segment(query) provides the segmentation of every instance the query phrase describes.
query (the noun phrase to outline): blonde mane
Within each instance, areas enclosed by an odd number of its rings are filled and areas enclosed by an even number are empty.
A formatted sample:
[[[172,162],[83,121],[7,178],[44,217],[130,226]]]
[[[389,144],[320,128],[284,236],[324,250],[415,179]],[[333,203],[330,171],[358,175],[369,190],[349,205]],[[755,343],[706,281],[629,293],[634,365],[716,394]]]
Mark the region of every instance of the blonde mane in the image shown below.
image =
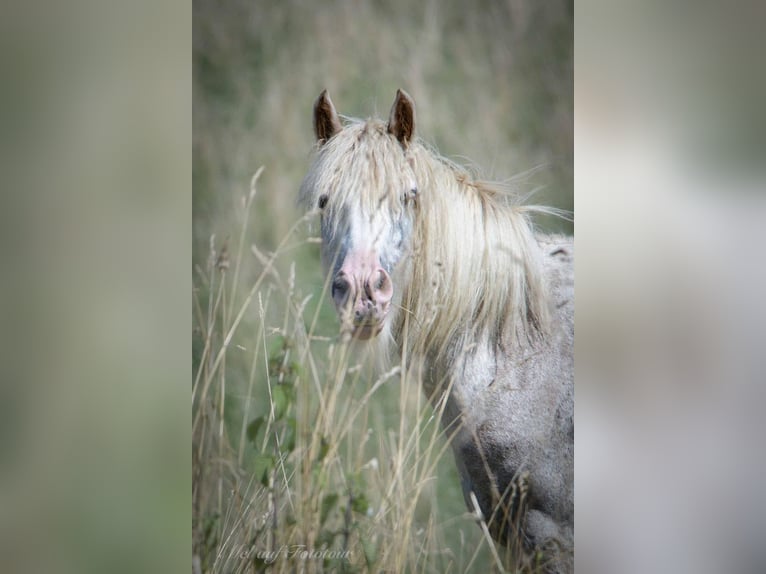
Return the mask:
[[[479,181],[463,168],[444,158],[418,138],[413,140],[404,153],[398,142],[387,133],[385,124],[379,120],[353,121],[319,148],[317,157],[301,188],[300,199],[306,206],[315,206],[320,195],[330,193],[328,208],[331,221],[339,221],[337,210],[348,204],[361,204],[365,214],[379,210],[393,222],[401,215],[402,203],[397,200],[412,178],[418,186],[409,256],[405,256],[392,276],[397,294],[396,306],[392,310],[390,340],[409,355],[444,361],[484,337],[498,345],[523,344],[539,339],[548,329],[549,313],[540,252],[528,215],[540,208],[513,204],[503,184]]]
[[[474,180],[465,170],[437,155],[419,142],[415,142],[411,150],[416,178],[421,187],[421,198],[412,241],[412,272],[402,299],[403,312],[396,323],[394,336],[398,339],[406,328],[409,352],[420,355],[429,354],[437,360],[443,360],[456,351],[461,352],[484,336],[498,344],[524,343],[535,339],[547,330],[549,319],[547,299],[539,251],[525,207],[512,205],[500,185]]]

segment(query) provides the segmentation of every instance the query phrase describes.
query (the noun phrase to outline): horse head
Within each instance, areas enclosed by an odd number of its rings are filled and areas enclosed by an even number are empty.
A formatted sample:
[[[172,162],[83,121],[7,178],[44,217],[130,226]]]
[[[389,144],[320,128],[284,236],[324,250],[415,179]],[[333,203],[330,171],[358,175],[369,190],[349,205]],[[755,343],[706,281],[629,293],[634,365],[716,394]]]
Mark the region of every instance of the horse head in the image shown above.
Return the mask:
[[[399,89],[387,123],[371,120],[343,126],[326,90],[321,93],[314,106],[314,127],[318,150],[317,157],[302,186],[301,197],[308,206],[319,210],[321,219],[322,259],[330,278],[331,294],[342,325],[357,339],[369,339],[375,337],[383,330],[399,286],[395,284],[398,268],[409,252],[418,192],[409,151],[414,129],[414,105],[411,97]]]

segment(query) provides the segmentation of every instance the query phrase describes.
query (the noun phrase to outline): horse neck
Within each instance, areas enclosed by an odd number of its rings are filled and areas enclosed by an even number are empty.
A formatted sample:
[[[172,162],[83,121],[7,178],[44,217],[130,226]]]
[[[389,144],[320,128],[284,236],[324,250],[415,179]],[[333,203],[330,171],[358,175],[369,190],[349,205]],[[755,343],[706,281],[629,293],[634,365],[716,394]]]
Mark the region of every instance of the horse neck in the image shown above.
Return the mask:
[[[394,334],[400,348],[413,362],[420,361],[427,365],[430,383],[425,390],[429,395],[466,365],[466,356],[485,346],[493,354],[498,346],[520,345],[535,335],[540,325],[544,325],[546,317],[538,247],[526,218],[506,205],[488,190],[471,181],[467,174],[434,157],[425,148],[413,152],[416,176],[422,189],[414,229],[411,255],[404,271],[406,287],[403,292],[401,313]]]

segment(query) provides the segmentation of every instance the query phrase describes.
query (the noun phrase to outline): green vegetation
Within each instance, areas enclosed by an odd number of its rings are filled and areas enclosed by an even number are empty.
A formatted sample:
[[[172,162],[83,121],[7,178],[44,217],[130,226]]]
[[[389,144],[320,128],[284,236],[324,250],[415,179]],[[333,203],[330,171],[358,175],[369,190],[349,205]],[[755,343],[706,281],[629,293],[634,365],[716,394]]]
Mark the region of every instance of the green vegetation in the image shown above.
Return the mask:
[[[366,349],[341,342],[319,263],[316,222],[301,216],[294,203],[312,148],[311,105],[321,89],[328,88],[340,112],[355,116],[386,115],[397,87],[405,88],[417,101],[417,130],[446,156],[485,167],[484,177],[511,179],[522,195],[540,189],[532,201],[572,209],[572,2],[502,4],[485,0],[475,3],[323,2],[321,8],[295,0],[269,5],[235,0],[227,3],[194,3],[193,277],[193,550],[202,572],[367,571],[457,572],[499,570],[494,549],[466,509],[452,457],[437,420],[415,381],[407,381],[396,364],[381,374]],[[540,220],[540,225],[569,232],[568,222]]]

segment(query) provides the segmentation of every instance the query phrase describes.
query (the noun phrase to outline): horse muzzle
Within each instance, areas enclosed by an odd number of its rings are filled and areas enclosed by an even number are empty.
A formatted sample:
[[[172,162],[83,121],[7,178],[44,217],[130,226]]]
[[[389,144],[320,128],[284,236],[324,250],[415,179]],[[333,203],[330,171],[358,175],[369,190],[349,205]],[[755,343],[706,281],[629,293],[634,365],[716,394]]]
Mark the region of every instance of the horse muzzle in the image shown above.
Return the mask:
[[[357,339],[368,340],[378,335],[382,329],[389,310],[393,294],[393,285],[389,274],[380,266],[365,269],[357,270],[344,266],[335,277],[332,284],[332,297],[343,325],[351,328],[352,336]]]

